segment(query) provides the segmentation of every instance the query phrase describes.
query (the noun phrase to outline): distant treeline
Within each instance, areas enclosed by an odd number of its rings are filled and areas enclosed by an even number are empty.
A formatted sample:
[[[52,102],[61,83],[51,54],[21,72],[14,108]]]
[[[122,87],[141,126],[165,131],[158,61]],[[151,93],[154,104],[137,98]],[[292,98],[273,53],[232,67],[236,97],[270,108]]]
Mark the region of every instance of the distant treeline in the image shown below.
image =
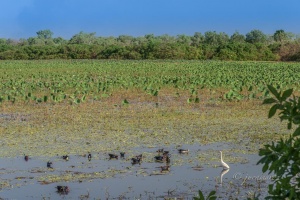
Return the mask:
[[[53,38],[53,32],[49,30],[42,30],[37,32],[37,36],[26,39],[13,40],[11,39],[0,39],[0,60],[15,60],[20,59],[24,60],[43,59],[192,59],[205,60],[209,59],[222,60],[246,60],[269,61],[300,61],[300,38],[291,33],[282,30],[278,30],[272,35],[267,35],[259,30],[253,30],[245,35],[236,32],[230,36],[223,32],[218,33],[214,31],[205,32],[204,34],[197,32],[192,36],[182,35],[173,36],[167,35],[157,36],[150,34],[140,37],[134,37],[126,35],[121,35],[117,37],[97,37],[95,33],[87,33],[81,32],[75,35],[69,40],[59,37]]]

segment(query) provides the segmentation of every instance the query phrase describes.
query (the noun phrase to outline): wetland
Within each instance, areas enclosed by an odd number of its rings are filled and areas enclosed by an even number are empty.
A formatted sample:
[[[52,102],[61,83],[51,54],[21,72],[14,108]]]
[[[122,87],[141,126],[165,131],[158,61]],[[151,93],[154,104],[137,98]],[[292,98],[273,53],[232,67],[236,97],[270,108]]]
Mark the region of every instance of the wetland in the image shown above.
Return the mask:
[[[256,193],[266,194],[267,184],[270,180],[269,175],[262,173],[262,166],[255,165],[259,161],[258,150],[263,144],[273,141],[286,134],[286,127],[281,125],[278,120],[266,118],[267,107],[258,102],[245,102],[241,104],[216,102],[214,106],[204,103],[182,106],[166,105],[158,107],[154,104],[116,106],[104,102],[100,103],[73,105],[28,105],[30,109],[23,105],[18,108],[14,105],[18,112],[14,113],[5,112],[0,119],[2,126],[0,170],[1,176],[0,198],[29,199],[54,199],[58,198],[71,199],[77,198],[106,199],[172,199],[176,198],[191,199],[196,195],[199,189],[207,193],[212,190],[216,190],[220,198],[238,197],[244,199]],[[161,167],[167,163],[156,162],[154,158],[160,148],[168,149],[170,156],[170,170],[161,174]],[[224,175],[222,186],[220,182],[221,170],[219,150],[223,151],[224,159],[231,167],[228,173]],[[71,190],[66,194],[56,193],[57,185],[67,185]],[[131,165],[131,158],[140,154],[144,155],[141,164]],[[109,159],[109,153],[119,154],[126,151],[124,158]],[[178,148],[190,149],[188,154],[180,154]],[[69,161],[63,160],[62,155],[69,155]],[[52,168],[47,167],[48,160],[52,162]],[[28,162],[24,160],[24,154],[29,156]],[[92,156],[90,162],[87,157],[89,152]],[[262,178],[248,178],[257,176]],[[10,109],[8,104],[5,108]]]
[[[267,195],[267,187],[272,178],[270,174],[262,174],[262,166],[256,164],[259,160],[258,151],[263,145],[287,136],[291,131],[276,118],[268,119],[269,106],[262,105],[262,99],[268,95],[259,81],[265,73],[257,72],[259,77],[255,79],[256,70],[250,70],[244,80],[239,71],[225,71],[229,73],[223,85],[219,85],[214,76],[209,79],[209,74],[219,74],[218,67],[225,68],[242,63],[170,61],[129,62],[125,61],[100,62],[88,61],[66,61],[67,65],[62,61],[30,61],[18,62],[11,61],[2,63],[0,68],[2,84],[1,88],[0,135],[0,198],[5,199],[193,199],[201,189],[206,196],[211,190],[216,190],[219,199],[246,199],[260,193],[262,198]],[[170,153],[170,162],[156,162],[157,150],[163,148]],[[240,82],[246,83],[253,75],[257,85],[250,88],[252,81],[243,86],[238,95],[235,89],[228,95],[231,87],[237,88]],[[252,69],[257,65],[271,65],[275,75],[279,64],[245,62],[246,68]],[[212,66],[204,82],[197,70],[206,65]],[[223,153],[223,159],[231,167],[227,172],[222,169],[220,159],[220,149]],[[140,163],[132,164],[132,159],[141,154],[143,158]],[[68,186],[68,191],[58,192],[57,186]],[[189,149],[189,153],[183,154],[179,153],[178,149]],[[110,159],[109,153],[119,155],[117,159]],[[276,75],[268,77],[276,82]],[[120,157],[120,152],[125,152],[124,158]],[[288,85],[292,84],[294,79],[289,79]],[[235,79],[231,72],[237,72]],[[51,167],[47,166],[47,162],[52,162]],[[92,159],[87,159],[90,152]],[[68,154],[69,160],[63,159]],[[163,170],[165,166],[169,166],[167,170]],[[25,154],[29,159],[24,159]],[[201,80],[195,78],[199,76]]]

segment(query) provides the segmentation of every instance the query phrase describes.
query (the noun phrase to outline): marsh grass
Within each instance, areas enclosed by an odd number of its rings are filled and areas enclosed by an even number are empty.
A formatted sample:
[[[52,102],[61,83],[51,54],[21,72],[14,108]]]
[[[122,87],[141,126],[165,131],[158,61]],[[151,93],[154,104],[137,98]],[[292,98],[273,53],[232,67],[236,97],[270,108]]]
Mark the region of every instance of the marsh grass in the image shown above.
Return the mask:
[[[77,105],[70,105],[66,103],[53,104],[49,103],[21,103],[13,104],[4,102],[1,106],[0,126],[1,136],[1,147],[0,156],[11,157],[26,154],[33,156],[50,156],[66,154],[72,154],[81,155],[87,152],[106,152],[116,150],[129,151],[133,148],[140,147],[167,147],[171,145],[180,146],[187,144],[194,144],[205,145],[223,142],[232,145],[231,152],[256,153],[263,144],[273,141],[285,135],[287,129],[277,120],[267,118],[268,107],[261,105],[261,101],[253,101],[227,102],[209,99],[209,91],[200,95],[201,102],[187,104],[186,100],[189,94],[182,92],[179,97],[174,95],[177,92],[173,89],[165,89],[160,92],[159,98],[143,94],[138,90],[117,91],[110,96],[100,101],[92,101]],[[126,98],[130,104],[124,105],[120,102]],[[158,106],[154,103],[158,102]]]

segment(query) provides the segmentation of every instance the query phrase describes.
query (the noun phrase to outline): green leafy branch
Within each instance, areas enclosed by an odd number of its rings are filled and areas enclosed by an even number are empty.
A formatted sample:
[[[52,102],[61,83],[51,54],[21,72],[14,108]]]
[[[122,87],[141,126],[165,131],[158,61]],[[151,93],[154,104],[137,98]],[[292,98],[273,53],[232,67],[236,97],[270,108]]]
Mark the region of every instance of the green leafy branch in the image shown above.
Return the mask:
[[[287,128],[291,129],[293,124],[297,126],[293,134],[290,135],[288,139],[280,139],[280,141],[265,145],[261,150],[260,148],[259,155],[263,157],[259,160],[258,164],[264,164],[262,171],[264,172],[269,171],[269,174],[274,172],[274,183],[269,185],[269,195],[266,199],[283,199],[287,198],[292,199],[300,199],[300,183],[299,185],[300,177],[300,140],[298,136],[300,135],[300,104],[299,97],[289,98],[293,94],[293,89],[289,89],[282,92],[277,90],[272,86],[268,84],[268,88],[274,97],[265,99],[262,104],[273,104],[269,111],[268,117],[271,118],[279,111],[279,117],[281,121],[286,120],[288,121]]]

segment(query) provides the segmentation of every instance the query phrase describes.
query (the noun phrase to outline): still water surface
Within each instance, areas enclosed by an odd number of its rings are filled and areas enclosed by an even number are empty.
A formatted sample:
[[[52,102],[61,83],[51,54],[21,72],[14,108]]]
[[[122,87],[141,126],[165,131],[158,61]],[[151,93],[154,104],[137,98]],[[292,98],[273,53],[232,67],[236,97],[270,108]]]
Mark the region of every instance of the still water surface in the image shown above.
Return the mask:
[[[248,162],[238,163],[227,163],[231,166],[229,171],[224,171],[220,166],[220,162],[200,163],[192,158],[196,155],[212,148],[211,146],[201,147],[197,145],[185,146],[190,149],[190,154],[179,154],[176,148],[167,148],[170,152],[171,156],[170,171],[161,173],[160,166],[165,166],[167,163],[158,163],[154,161],[153,156],[157,154],[156,149],[152,148],[136,149],[137,152],[146,154],[145,158],[141,164],[132,165],[130,161],[131,157],[125,154],[125,159],[114,159],[108,160],[108,153],[93,153],[90,162],[86,157],[75,155],[70,155],[69,161],[65,161],[59,156],[51,158],[43,157],[33,157],[25,162],[24,157],[10,158],[0,158],[0,176],[1,180],[0,197],[4,199],[119,199],[192,199],[197,193],[200,188],[206,196],[211,190],[216,190],[220,200],[232,197],[240,199],[245,199],[254,192],[262,194],[261,198],[266,195],[268,182],[270,183],[270,176],[261,172],[262,166],[255,165],[260,157],[256,155],[239,155],[245,158]],[[66,194],[57,193],[56,188],[57,185],[68,186],[71,190]],[[64,181],[51,178],[52,175],[58,177],[63,176],[68,178]],[[212,147],[218,157],[218,150],[223,147],[219,145]],[[47,168],[46,164],[50,159],[53,163],[53,169]],[[95,173],[107,174],[107,176],[95,177]],[[226,155],[224,159],[226,162]]]

